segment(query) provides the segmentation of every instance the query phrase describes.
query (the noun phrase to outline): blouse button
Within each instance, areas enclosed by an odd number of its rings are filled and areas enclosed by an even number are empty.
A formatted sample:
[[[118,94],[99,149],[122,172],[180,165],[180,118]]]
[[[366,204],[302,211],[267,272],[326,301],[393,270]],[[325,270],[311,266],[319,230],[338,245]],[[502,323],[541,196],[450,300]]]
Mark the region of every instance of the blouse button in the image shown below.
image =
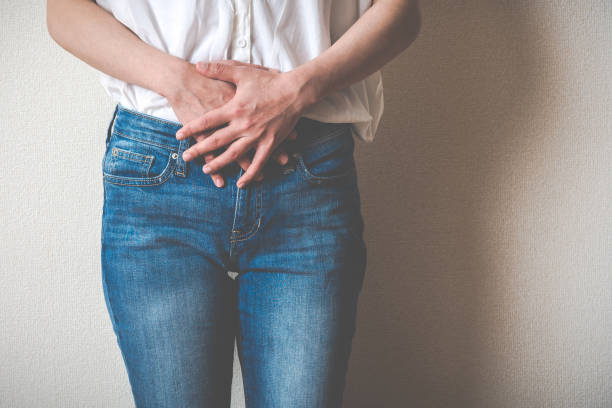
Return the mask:
[[[238,40],[238,46],[242,48],[246,47],[247,42],[246,41],[246,40],[241,38],[241,39]]]

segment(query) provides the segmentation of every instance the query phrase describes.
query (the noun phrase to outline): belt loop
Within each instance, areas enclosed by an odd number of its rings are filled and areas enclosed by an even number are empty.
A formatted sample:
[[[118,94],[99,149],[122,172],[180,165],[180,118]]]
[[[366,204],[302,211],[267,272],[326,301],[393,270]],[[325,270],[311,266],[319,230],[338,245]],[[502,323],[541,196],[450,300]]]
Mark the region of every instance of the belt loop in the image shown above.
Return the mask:
[[[176,175],[183,177],[187,177],[188,168],[185,161],[183,160],[182,155],[184,151],[188,147],[189,138],[180,140],[179,146],[178,150],[177,165],[175,172]]]

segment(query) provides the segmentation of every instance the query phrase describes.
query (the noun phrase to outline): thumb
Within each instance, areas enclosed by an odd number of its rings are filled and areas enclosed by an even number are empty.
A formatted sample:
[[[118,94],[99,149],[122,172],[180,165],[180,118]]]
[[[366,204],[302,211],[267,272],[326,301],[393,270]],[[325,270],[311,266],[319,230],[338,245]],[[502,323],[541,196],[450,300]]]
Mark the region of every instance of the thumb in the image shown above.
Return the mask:
[[[198,62],[196,65],[196,70],[201,74],[208,77],[226,81],[238,84],[239,80],[238,70],[236,68],[234,64],[228,63],[222,60],[223,61],[211,62]]]

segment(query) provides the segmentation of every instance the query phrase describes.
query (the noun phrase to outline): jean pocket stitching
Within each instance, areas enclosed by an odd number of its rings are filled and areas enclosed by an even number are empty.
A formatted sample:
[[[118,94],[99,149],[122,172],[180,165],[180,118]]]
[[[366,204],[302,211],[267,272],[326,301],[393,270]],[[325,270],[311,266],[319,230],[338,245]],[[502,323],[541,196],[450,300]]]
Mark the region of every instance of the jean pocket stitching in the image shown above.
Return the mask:
[[[341,179],[346,178],[355,173],[356,170],[354,165],[349,168],[343,173],[329,176],[319,176],[314,174],[309,171],[303,160],[302,156],[299,152],[295,152],[294,156],[297,160],[298,166],[297,166],[304,179],[307,181],[319,184],[326,182],[330,182]]]
[[[350,167],[340,174],[326,175],[317,175],[311,172],[304,159],[304,152],[312,148],[321,149],[323,143],[335,143],[334,139],[338,139],[342,137],[350,138],[354,137],[350,133],[346,134],[347,127],[343,127],[315,141],[314,143],[308,144],[293,152],[292,156],[296,159],[298,169],[304,179],[314,184],[320,184],[326,182],[331,182],[349,177],[356,172],[354,160],[351,164]],[[347,142],[354,143],[354,140],[339,140],[338,144]],[[351,157],[353,150],[351,147]]]
[[[176,149],[176,146],[172,146],[167,144],[154,142],[145,138],[140,138],[135,136],[129,135],[126,134],[116,129],[112,132],[125,138],[138,142],[163,148],[170,150],[172,150]]]
[[[177,160],[172,158],[174,152],[170,152],[168,158],[168,163],[162,172],[158,176],[150,177],[137,177],[119,176],[107,173],[103,171],[103,177],[105,181],[114,184],[126,186],[153,186],[162,184],[168,180],[172,174],[176,166]]]
[[[143,169],[145,174],[148,176],[154,159],[154,155],[147,155],[131,151],[116,147],[113,147],[111,152],[112,156],[119,157],[119,158],[137,163],[141,163],[144,164]]]

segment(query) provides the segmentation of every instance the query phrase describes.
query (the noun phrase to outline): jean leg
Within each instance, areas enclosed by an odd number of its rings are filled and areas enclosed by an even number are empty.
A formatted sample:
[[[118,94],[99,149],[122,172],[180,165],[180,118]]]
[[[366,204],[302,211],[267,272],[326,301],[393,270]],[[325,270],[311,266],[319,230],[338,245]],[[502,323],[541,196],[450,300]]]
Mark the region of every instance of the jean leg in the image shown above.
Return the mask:
[[[365,272],[366,250],[362,235],[363,228],[355,179],[347,175],[344,185],[314,184],[304,182],[297,173],[278,181],[278,189],[270,184],[266,190],[261,227],[254,236],[239,245],[241,272],[237,277],[238,285],[240,328],[238,339],[247,408],[340,408],[355,325],[358,297]]]
[[[186,189],[181,194],[168,183],[160,187],[147,187],[143,189],[107,184],[103,216],[102,265],[104,295],[128,375],[136,407],[145,408],[212,407],[228,407],[230,402],[235,324],[236,283],[227,275],[226,270],[219,262],[223,255],[215,249],[215,243],[207,241],[217,235],[214,222],[197,217],[189,218]],[[202,228],[209,228],[203,233]]]

